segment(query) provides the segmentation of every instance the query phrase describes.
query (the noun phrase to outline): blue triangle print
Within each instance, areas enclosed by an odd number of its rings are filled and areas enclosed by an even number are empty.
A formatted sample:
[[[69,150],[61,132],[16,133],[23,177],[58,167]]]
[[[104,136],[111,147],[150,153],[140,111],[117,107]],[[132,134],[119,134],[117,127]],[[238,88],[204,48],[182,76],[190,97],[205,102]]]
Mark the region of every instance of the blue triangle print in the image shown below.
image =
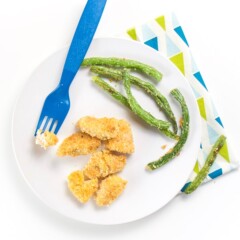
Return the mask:
[[[158,51],[159,50],[158,45],[158,38],[157,37],[153,38],[143,43],[149,46]]]
[[[167,52],[167,56],[170,57],[176,55],[180,52],[181,52],[181,51],[175,43],[166,35],[166,42]]]
[[[193,74],[194,76],[201,84],[206,90],[208,90],[202,77],[200,72],[196,72],[198,73]]]
[[[172,16],[172,20],[173,28],[175,28],[179,26],[180,26],[180,25],[175,14],[173,12]]]
[[[219,169],[209,174],[208,176],[212,178],[212,179],[217,178],[217,177],[222,175],[222,169]]]
[[[220,117],[216,117],[218,118],[215,118],[216,121],[223,127],[225,127],[223,125]]]
[[[202,96],[192,87],[193,92],[196,98],[200,98]]]
[[[208,132],[210,144],[214,144],[219,136],[219,135],[209,124],[208,127]]]
[[[189,45],[183,31],[181,26],[177,26],[179,27],[174,28],[174,30],[180,37],[185,43],[188,47]]]
[[[191,56],[191,60],[192,68],[192,72],[193,74],[199,72],[198,68],[192,55]]]
[[[144,42],[149,40],[157,36],[156,35],[152,30],[151,30],[147,24],[143,24],[145,25],[142,25],[142,30],[143,40]]]
[[[189,186],[191,182],[189,182],[185,184],[181,190],[181,192],[184,192],[188,186]]]

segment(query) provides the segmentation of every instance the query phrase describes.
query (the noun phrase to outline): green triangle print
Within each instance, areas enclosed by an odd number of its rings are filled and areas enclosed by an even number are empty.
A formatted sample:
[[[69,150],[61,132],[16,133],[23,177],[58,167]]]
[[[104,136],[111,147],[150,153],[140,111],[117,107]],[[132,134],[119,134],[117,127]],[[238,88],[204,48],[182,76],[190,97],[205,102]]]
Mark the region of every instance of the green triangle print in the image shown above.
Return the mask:
[[[136,29],[134,28],[132,28],[128,30],[127,33],[133,40],[137,40],[137,38]]]
[[[206,111],[205,107],[204,98],[201,98],[197,100],[198,105],[201,117],[205,119],[206,121],[207,119]]]
[[[184,62],[183,54],[182,52],[178,54],[170,58],[170,59],[183,74],[184,75],[185,75],[185,71]]]
[[[165,18],[164,16],[161,16],[155,19],[158,24],[166,31]]]
[[[197,175],[199,172],[199,166],[198,161],[197,161],[194,167],[194,171]]]
[[[230,161],[228,149],[227,143],[225,140],[225,143],[221,149],[220,149],[219,153],[226,161],[230,163]]]

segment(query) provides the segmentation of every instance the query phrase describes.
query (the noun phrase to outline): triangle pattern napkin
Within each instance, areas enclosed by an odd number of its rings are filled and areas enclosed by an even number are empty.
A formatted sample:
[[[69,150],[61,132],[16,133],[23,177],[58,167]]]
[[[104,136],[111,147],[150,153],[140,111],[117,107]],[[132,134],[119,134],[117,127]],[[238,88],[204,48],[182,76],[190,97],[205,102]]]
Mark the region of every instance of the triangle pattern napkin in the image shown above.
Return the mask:
[[[148,22],[130,29],[126,32],[125,36],[134,40],[139,41],[149,46],[165,55],[179,70],[186,78],[191,86],[198,105],[202,123],[202,137],[198,157],[194,168],[188,180],[181,190],[183,191],[198,173],[202,166],[203,166],[207,156],[217,138],[222,134],[226,135],[222,121],[215,107],[204,80],[200,71],[197,66],[191,53],[187,39],[182,27],[179,22],[175,14],[165,15],[158,17]],[[204,182],[207,182],[231,171],[238,167],[238,163],[233,154],[228,142],[227,140],[217,157],[207,177]]]

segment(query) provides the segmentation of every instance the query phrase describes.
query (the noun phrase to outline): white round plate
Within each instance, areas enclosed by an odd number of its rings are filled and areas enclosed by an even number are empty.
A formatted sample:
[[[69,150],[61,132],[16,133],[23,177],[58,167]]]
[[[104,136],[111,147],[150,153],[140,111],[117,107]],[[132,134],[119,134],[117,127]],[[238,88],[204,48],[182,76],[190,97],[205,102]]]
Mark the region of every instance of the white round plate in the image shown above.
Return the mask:
[[[53,90],[58,83],[68,49],[62,49],[51,56],[36,69],[25,86],[17,102],[13,117],[12,132],[13,146],[17,162],[26,181],[37,196],[51,208],[66,216],[83,222],[107,225],[125,223],[140,219],[154,213],[176,196],[187,180],[196,160],[200,142],[200,134],[201,128],[198,108],[190,86],[186,80],[171,62],[156,51],[147,46],[133,41],[110,38],[94,39],[86,57],[98,56],[105,57],[117,57],[137,60],[155,67],[163,73],[163,79],[157,86],[162,93],[166,95],[178,120],[181,116],[181,110],[179,104],[168,95],[171,89],[178,88],[184,96],[190,111],[190,133],[186,144],[180,155],[163,167],[152,172],[148,172],[145,167],[148,162],[158,159],[174,145],[175,141],[166,138],[155,129],[148,126],[131,112],[91,82],[91,74],[88,69],[81,69],[77,74],[71,86],[70,91],[71,108],[58,134],[60,141],[76,131],[75,124],[79,118],[88,115],[98,117],[114,117],[120,119],[125,119],[131,123],[135,145],[135,152],[129,156],[125,168],[120,174],[128,183],[124,192],[111,206],[99,208],[95,204],[93,199],[84,205],[76,201],[69,192],[67,188],[67,177],[71,172],[82,168],[91,156],[68,157],[60,158],[56,157],[56,146],[45,151],[34,143],[34,133],[45,97]],[[138,89],[133,89],[133,93],[142,105],[156,117],[164,118],[151,98]],[[162,150],[161,145],[167,145],[166,149]],[[117,82],[112,84],[116,86]]]

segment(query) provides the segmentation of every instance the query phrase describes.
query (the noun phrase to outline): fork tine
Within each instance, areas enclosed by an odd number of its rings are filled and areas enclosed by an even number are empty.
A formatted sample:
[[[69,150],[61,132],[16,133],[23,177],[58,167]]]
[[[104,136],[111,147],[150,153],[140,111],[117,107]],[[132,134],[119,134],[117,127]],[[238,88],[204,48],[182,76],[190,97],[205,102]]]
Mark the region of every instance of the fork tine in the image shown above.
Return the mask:
[[[54,131],[54,134],[57,134],[63,122],[64,121],[59,122],[61,121],[57,121],[57,123],[56,127]]]
[[[46,117],[42,112],[41,114],[37,125],[34,135],[35,137],[37,134],[37,132],[40,128],[45,117]]]
[[[46,120],[46,121],[42,129],[43,133],[44,132],[49,122],[50,118],[48,116]]]
[[[50,124],[49,131],[51,132],[55,122],[57,121],[53,119],[52,118],[51,126]]]

